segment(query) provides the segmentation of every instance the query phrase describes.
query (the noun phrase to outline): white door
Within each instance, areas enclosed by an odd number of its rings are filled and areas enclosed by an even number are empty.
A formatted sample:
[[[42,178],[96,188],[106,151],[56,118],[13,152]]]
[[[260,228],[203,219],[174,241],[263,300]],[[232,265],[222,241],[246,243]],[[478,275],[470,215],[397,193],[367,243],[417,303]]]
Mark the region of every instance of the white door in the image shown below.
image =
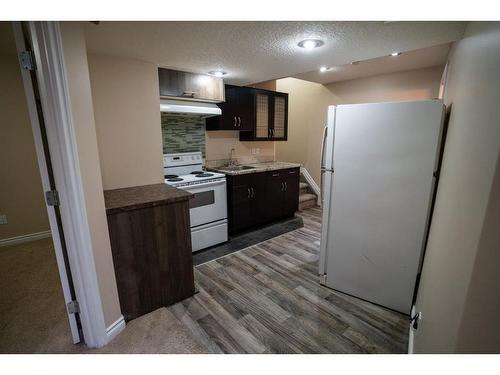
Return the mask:
[[[55,187],[55,183],[52,174],[49,173],[48,164],[50,165],[50,157],[46,153],[44,147],[44,135],[41,131],[43,124],[43,118],[38,115],[37,106],[42,107],[37,101],[34,92],[33,79],[35,79],[30,70],[21,68],[24,89],[26,96],[29,113],[33,134],[39,168],[44,191],[50,191]],[[69,264],[65,247],[63,230],[60,221],[57,207],[47,206],[47,209],[53,244],[55,251],[58,269],[62,287],[64,299],[66,305],[76,299],[73,285],[70,274]],[[26,43],[24,33],[19,22],[14,22],[13,24],[17,50],[19,55],[23,51],[31,49]],[[73,343],[78,343],[83,340],[80,336],[76,314],[72,313],[71,314],[67,308],[67,312]]]
[[[336,112],[333,154],[333,176],[330,192],[330,200],[328,216],[326,263],[327,286],[407,314],[409,314],[427,223],[439,146],[444,106],[441,101],[431,101],[346,105],[337,106]]]

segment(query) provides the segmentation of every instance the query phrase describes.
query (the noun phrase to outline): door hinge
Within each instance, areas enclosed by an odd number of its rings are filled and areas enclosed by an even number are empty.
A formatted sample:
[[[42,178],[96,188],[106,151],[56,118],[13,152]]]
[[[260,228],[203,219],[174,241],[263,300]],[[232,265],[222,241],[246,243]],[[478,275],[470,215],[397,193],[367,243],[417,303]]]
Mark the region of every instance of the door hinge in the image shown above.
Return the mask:
[[[327,275],[325,274],[321,274],[323,275],[319,275],[319,283],[322,285],[326,285],[327,277]]]
[[[60,204],[59,198],[57,190],[50,190],[50,191],[45,192],[47,205],[52,206],[59,206]]]
[[[33,55],[32,51],[26,50],[21,52],[20,53],[20,61],[22,68],[28,70],[32,71],[36,69],[34,56]]]
[[[81,313],[80,312],[80,310],[78,301],[74,300],[67,303],[67,307],[69,314]]]

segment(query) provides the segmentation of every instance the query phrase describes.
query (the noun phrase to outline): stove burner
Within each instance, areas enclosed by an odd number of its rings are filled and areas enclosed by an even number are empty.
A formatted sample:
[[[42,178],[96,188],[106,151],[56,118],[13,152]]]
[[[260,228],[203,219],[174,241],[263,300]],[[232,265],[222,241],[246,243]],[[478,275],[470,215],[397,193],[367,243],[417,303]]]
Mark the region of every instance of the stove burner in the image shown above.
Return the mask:
[[[202,173],[200,174],[196,174],[195,177],[211,177],[214,175],[210,173]]]
[[[170,178],[166,180],[169,182],[176,182],[183,181],[183,179],[178,177],[174,177],[176,178]]]
[[[189,174],[197,175],[199,174],[203,174],[206,172],[202,171],[194,171]]]
[[[164,178],[169,179],[178,178],[178,175],[170,174],[168,174],[164,176]]]

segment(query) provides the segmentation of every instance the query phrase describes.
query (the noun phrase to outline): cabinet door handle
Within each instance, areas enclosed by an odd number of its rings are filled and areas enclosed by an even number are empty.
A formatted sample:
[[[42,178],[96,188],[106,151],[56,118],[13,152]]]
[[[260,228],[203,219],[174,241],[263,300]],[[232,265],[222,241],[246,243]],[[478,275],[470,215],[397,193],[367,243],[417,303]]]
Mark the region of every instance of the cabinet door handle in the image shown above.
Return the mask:
[[[251,189],[252,194],[251,196],[253,199],[255,195],[253,187]]]
[[[271,131],[271,137],[274,138],[274,129],[270,129]]]
[[[238,127],[241,127],[241,117],[238,116]]]
[[[287,182],[284,182],[285,186],[285,191],[287,191]]]
[[[251,193],[250,188],[247,188],[247,190],[248,194],[247,199],[250,199],[251,195]]]
[[[182,94],[183,97],[187,97],[194,98],[194,97],[196,94],[196,92],[184,91]]]
[[[283,191],[284,189],[284,184],[285,183],[281,182],[281,187],[280,191]]]
[[[234,116],[234,125],[232,126],[236,127],[237,125],[237,118],[238,117]]]

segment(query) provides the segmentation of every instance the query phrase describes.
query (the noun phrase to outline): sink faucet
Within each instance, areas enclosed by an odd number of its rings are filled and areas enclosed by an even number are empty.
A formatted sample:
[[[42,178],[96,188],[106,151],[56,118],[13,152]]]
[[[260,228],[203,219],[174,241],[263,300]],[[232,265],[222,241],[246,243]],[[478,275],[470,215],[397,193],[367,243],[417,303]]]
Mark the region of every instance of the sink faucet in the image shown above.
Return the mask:
[[[230,154],[229,166],[236,165],[236,163],[234,159],[233,158],[233,154],[235,150],[236,149],[232,148],[231,147]]]

